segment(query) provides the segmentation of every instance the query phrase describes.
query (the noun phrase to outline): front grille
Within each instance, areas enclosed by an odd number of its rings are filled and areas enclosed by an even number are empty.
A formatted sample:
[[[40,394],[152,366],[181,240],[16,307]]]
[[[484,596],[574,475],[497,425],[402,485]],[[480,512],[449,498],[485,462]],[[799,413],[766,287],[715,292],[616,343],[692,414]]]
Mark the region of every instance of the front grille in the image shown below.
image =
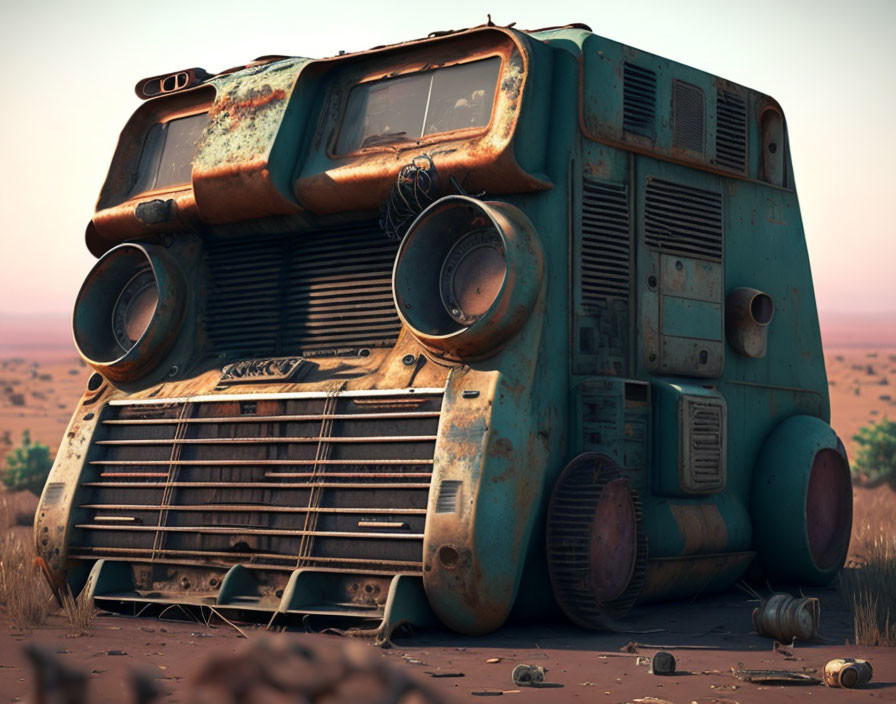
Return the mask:
[[[403,391],[276,394],[146,402],[114,402],[105,408],[89,457],[92,478],[82,484],[77,499],[77,532],[69,555],[75,559],[106,558],[160,564],[208,564],[225,568],[241,562],[257,569],[288,571],[303,566],[395,573],[421,570],[422,543],[442,391],[419,389],[412,393]]]
[[[373,222],[338,229],[265,237],[214,240],[206,243],[205,272],[208,284],[203,321],[215,353],[230,356],[270,356],[303,354],[341,349],[390,346],[397,340],[401,325],[394,306],[391,289],[391,275],[398,244],[384,235]]]

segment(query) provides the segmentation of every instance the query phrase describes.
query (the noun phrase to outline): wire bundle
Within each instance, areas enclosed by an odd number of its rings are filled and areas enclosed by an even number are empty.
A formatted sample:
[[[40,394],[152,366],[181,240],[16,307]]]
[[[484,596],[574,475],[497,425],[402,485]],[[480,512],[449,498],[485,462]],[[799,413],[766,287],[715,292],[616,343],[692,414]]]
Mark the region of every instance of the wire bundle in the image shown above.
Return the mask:
[[[399,240],[403,238],[411,224],[422,211],[438,198],[438,175],[432,159],[428,154],[421,154],[401,168],[389,197],[382,203],[379,224],[389,238]]]

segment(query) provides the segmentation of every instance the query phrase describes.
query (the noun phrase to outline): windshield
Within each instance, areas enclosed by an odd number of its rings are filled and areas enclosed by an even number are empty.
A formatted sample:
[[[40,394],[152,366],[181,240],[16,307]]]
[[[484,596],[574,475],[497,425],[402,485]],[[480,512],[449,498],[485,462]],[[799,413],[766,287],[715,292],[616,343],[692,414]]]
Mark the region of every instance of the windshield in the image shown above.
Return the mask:
[[[143,192],[190,183],[192,162],[196,147],[203,130],[208,122],[208,112],[197,114],[153,125],[147,134],[140,159],[136,182],[129,195],[132,196]]]
[[[405,76],[356,85],[350,92],[347,106],[337,141],[336,150],[338,154],[347,154],[360,148],[418,140],[425,136],[467,128],[486,127],[490,121],[501,62],[499,57],[487,59]]]

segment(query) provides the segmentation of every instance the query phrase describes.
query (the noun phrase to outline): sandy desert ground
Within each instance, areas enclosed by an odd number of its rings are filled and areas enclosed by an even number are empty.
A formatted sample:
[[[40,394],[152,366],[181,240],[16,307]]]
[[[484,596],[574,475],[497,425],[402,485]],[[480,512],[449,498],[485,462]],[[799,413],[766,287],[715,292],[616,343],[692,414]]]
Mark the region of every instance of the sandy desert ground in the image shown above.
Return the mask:
[[[372,652],[456,701],[469,701],[475,691],[533,701],[629,702],[638,697],[660,697],[676,704],[783,701],[808,697],[817,702],[896,701],[896,649],[853,646],[851,616],[834,587],[811,592],[822,599],[822,642],[810,644],[798,643],[790,659],[773,651],[771,640],[750,633],[750,615],[755,604],[741,591],[685,603],[638,608],[626,621],[633,630],[663,630],[647,635],[584,632],[564,623],[511,625],[485,638],[470,639],[438,630],[397,638],[394,648]],[[194,669],[209,652],[234,653],[245,641],[231,626],[134,619],[104,615],[95,619],[91,635],[72,637],[63,615],[54,613],[46,626],[29,633],[18,633],[0,616],[0,702],[32,701],[33,680],[21,646],[38,642],[62,661],[89,674],[91,702],[126,702],[127,673],[135,668],[152,674],[167,703],[191,701],[184,695]],[[69,420],[69,411],[80,394],[89,371],[65,344],[35,349],[0,350],[0,456],[19,443],[23,429],[55,450]],[[854,451],[852,436],[862,425],[885,417],[896,418],[896,346],[830,346],[826,352],[834,425],[852,455]],[[863,657],[876,668],[873,684],[861,690],[834,690],[821,687],[763,687],[736,681],[729,672],[740,663],[751,669],[817,670],[833,657]],[[896,512],[896,492],[886,486],[873,489],[856,488],[852,555],[861,554],[864,546],[885,531],[892,534]],[[631,640],[671,646],[682,674],[666,678],[654,676],[632,656],[619,652]],[[557,687],[518,690],[509,679],[513,666],[521,662],[548,667],[548,680]],[[37,500],[24,496],[11,501],[24,524]],[[245,626],[250,640],[265,637],[264,632]],[[30,529],[22,524],[10,529],[27,539]],[[840,341],[862,339],[847,331]],[[319,639],[342,641],[334,636],[313,636]],[[463,673],[454,677],[425,674]],[[642,647],[642,655],[654,652]]]

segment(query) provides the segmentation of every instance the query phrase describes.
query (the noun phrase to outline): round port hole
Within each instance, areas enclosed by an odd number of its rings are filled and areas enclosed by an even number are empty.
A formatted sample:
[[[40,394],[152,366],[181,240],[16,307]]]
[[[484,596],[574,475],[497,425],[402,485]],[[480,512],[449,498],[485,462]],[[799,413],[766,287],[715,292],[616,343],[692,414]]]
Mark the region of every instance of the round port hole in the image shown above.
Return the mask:
[[[441,564],[445,569],[452,569],[456,568],[460,560],[460,556],[457,550],[451,546],[446,545],[439,548],[438,557]]]

